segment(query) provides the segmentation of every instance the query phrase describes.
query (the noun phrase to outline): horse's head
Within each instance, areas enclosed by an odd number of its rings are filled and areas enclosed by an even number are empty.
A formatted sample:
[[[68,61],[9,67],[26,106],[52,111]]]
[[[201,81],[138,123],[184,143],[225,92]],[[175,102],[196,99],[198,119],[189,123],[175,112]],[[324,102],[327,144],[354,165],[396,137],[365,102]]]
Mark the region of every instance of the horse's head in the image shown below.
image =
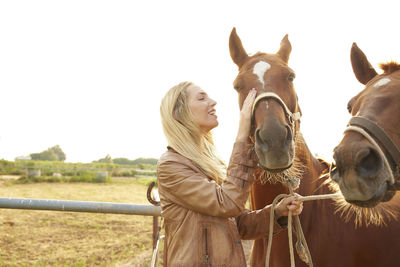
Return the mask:
[[[338,183],[345,198],[348,202],[364,207],[372,207],[381,202],[389,201],[394,196],[396,183],[399,178],[400,150],[400,107],[400,65],[393,62],[380,65],[385,73],[378,75],[363,52],[354,43],[351,50],[351,59],[353,70],[358,81],[365,85],[365,89],[349,101],[348,108],[352,116],[341,142],[334,150],[334,163],[331,169],[331,178]]]
[[[250,89],[257,88],[257,97],[253,106],[252,131],[252,139],[255,144],[255,150],[259,160],[259,165],[265,170],[269,172],[281,172],[291,167],[294,162],[296,143],[296,138],[299,126],[300,111],[297,100],[297,96],[294,90],[293,81],[295,77],[294,71],[287,64],[291,50],[291,46],[287,35],[282,39],[279,51],[275,54],[268,54],[259,52],[253,55],[248,55],[242,45],[241,41],[236,32],[234,27],[230,36],[229,44],[231,56],[234,62],[239,67],[239,72],[234,82],[234,87],[239,95],[239,106],[241,107]]]

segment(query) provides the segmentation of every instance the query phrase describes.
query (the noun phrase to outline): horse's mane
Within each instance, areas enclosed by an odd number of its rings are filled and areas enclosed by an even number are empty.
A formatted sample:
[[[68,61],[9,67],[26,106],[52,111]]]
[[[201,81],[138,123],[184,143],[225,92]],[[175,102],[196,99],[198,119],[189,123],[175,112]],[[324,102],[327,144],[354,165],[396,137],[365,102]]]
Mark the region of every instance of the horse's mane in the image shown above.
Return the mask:
[[[384,63],[380,63],[379,66],[384,72],[384,74],[390,74],[398,70],[400,70],[400,64],[394,61],[389,61],[391,62]]]

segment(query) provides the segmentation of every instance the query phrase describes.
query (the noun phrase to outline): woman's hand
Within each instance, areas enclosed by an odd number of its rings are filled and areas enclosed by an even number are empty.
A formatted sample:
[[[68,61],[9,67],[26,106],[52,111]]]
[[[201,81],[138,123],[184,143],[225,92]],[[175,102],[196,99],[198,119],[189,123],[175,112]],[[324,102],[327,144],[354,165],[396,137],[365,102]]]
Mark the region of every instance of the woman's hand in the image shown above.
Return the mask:
[[[301,195],[295,194],[295,196],[292,196],[284,198],[275,206],[275,214],[277,218],[277,219],[283,216],[288,216],[289,211],[292,211],[293,216],[294,215],[298,215],[302,212],[303,206],[303,202],[298,200],[298,197]]]
[[[240,117],[238,134],[236,139],[237,143],[239,141],[247,141],[248,138],[250,133],[251,123],[252,114],[251,114],[254,101],[256,97],[257,92],[255,88],[252,88],[249,92],[242,106],[240,113]]]

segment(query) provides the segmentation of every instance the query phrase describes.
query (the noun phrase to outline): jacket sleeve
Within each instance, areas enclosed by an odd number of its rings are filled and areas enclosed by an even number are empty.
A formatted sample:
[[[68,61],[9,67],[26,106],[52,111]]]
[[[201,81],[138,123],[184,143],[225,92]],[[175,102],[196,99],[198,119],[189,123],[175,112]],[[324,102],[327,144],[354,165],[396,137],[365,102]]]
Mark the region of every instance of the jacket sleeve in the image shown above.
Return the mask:
[[[237,226],[241,239],[249,240],[250,239],[266,238],[269,234],[270,220],[271,205],[268,205],[261,209],[253,211],[249,210],[245,210],[243,213],[236,217],[236,222]],[[286,229],[286,226],[284,222],[281,223],[281,217],[278,221],[274,216],[273,227],[273,234],[279,233],[282,229]]]
[[[256,161],[251,159],[252,147],[250,144],[239,142],[234,145],[229,165],[227,171],[227,176],[222,185],[219,185],[212,180],[208,179],[206,175],[196,170],[190,162],[174,160],[161,160],[157,169],[157,174],[159,185],[159,193],[171,201],[188,209],[207,215],[221,217],[237,217],[244,209],[245,203],[251,189],[251,185],[254,179],[252,169],[256,166]]]

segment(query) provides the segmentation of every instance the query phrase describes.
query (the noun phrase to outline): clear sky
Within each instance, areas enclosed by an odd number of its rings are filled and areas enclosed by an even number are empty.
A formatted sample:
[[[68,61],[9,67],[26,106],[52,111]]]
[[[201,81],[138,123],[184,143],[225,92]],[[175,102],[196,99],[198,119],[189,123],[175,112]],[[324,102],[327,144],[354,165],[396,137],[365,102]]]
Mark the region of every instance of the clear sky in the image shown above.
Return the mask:
[[[312,152],[330,161],[333,149],[340,140],[349,116],[346,109],[348,100],[363,88],[353,76],[349,56],[352,42],[356,42],[376,68],[378,63],[393,60],[400,61],[399,1],[237,1],[233,0],[225,1],[85,1],[16,1],[0,1],[0,159],[12,160],[16,157],[42,151],[59,144],[67,156],[67,162],[90,162],[110,154],[112,158],[160,157],[166,146],[160,122],[159,109],[161,98],[170,87],[184,80],[190,80],[201,86],[218,103],[216,107],[220,125],[214,131],[215,142],[223,158],[228,160],[237,129],[239,114],[236,93],[231,85],[238,71],[229,54],[228,39],[234,25],[248,53],[260,51],[275,53],[283,36],[287,33],[293,49],[288,65],[296,71],[295,85],[302,111],[301,130]]]

